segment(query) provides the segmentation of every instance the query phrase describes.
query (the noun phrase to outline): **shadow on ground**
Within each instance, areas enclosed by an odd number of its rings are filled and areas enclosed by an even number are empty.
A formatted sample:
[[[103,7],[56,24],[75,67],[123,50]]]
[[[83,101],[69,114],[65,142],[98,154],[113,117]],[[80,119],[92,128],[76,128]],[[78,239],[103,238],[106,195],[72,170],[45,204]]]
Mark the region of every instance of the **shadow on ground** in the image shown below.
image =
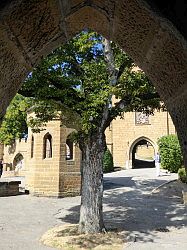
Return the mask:
[[[136,241],[153,242],[158,232],[168,233],[172,228],[181,228],[187,225],[187,211],[181,200],[181,192],[180,188],[173,188],[173,186],[165,186],[152,195],[151,191],[155,187],[164,183],[164,180],[138,180],[138,178],[124,177],[110,177],[105,179],[104,184],[105,188],[104,197],[104,220],[107,228],[118,228],[126,231],[127,235],[130,239],[136,237]],[[76,206],[68,210],[69,214],[64,217],[59,216],[58,219],[64,222],[73,223],[78,223],[80,206]]]

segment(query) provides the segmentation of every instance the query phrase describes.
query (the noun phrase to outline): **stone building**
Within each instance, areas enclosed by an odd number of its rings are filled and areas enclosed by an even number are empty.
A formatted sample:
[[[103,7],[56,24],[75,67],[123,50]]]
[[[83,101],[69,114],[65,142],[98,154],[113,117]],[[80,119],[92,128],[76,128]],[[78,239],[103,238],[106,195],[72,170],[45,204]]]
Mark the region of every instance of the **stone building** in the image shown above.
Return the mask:
[[[31,194],[39,196],[62,197],[76,195],[80,193],[80,158],[81,156],[79,148],[72,143],[67,137],[73,132],[73,129],[62,126],[59,120],[53,120],[47,124],[44,130],[39,133],[33,133],[29,127],[28,132],[28,139],[17,140],[13,145],[4,147],[4,176],[9,175],[25,176],[25,182],[26,188]]]
[[[28,132],[28,137],[21,140],[16,140],[13,145],[4,147],[4,176],[11,175],[26,176],[26,188],[32,195],[43,196],[60,197],[76,195],[80,193],[80,172],[81,154],[80,149],[71,142],[68,137],[73,131],[73,129],[62,126],[60,120],[53,120],[47,124],[44,130],[39,133],[33,133],[29,127]],[[157,150],[157,139],[164,135],[175,134],[175,128],[170,117],[167,112],[157,112],[153,115],[148,116],[138,112],[130,112],[124,114],[124,119],[117,118],[112,123],[106,132],[106,136],[107,144],[113,155],[114,161],[114,165],[123,168],[145,167],[147,164],[154,167],[154,155]],[[0,153],[3,154],[2,147]]]
[[[46,0],[40,1],[27,1],[23,0],[17,1],[10,0],[6,1],[4,0],[0,2],[0,14],[1,18],[0,23],[0,80],[0,122],[2,119],[8,105],[13,97],[17,92],[25,78],[40,61],[45,56],[49,54],[52,50],[65,43],[86,27],[94,30],[118,44],[136,63],[146,74],[153,83],[166,106],[174,122],[182,148],[184,159],[184,165],[187,166],[187,82],[187,31],[186,14],[187,6],[185,1],[169,1],[147,0],[143,1],[127,0],[102,1],[94,0],[71,0],[67,1],[63,0],[55,1]],[[121,161],[123,166],[125,159]]]
[[[158,152],[157,140],[162,136],[176,133],[175,128],[171,119],[168,112],[156,112],[152,115],[147,116],[147,115],[140,112],[129,112],[124,114],[124,118],[117,117],[117,119],[112,122],[111,126],[107,129],[106,133],[107,143],[109,148],[113,155],[114,161],[114,165],[124,168],[131,168],[138,167],[137,163],[136,158],[140,160],[148,158],[154,167],[154,155],[157,150]],[[147,162],[143,161],[144,167]],[[152,166],[149,163],[148,166]]]
[[[181,145],[184,161],[184,165],[187,166],[187,76],[187,27],[186,16],[187,6],[185,1],[170,1],[146,0],[142,1],[132,0],[68,0],[53,1],[49,0],[35,1],[21,0],[17,1],[9,0],[3,0],[0,3],[0,78],[0,123],[6,111],[6,109],[11,100],[17,92],[25,78],[40,61],[45,56],[53,50],[66,42],[78,33],[86,28],[94,30],[118,44],[136,63],[146,74],[153,83],[157,91],[166,105],[169,112],[175,125]]]

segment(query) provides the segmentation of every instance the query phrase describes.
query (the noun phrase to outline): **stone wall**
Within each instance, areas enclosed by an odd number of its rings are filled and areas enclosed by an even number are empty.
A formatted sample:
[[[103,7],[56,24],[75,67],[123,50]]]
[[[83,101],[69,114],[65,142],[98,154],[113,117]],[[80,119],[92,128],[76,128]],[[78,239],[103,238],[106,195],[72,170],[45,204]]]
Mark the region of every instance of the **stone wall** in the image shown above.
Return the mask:
[[[113,156],[114,160],[114,165],[119,166],[125,168],[131,167],[132,165],[131,160],[132,162],[132,151],[136,143],[142,139],[144,139],[151,143],[154,149],[154,151],[158,151],[157,144],[157,140],[162,136],[170,134],[176,134],[175,128],[171,119],[167,112],[155,112],[155,114],[149,116],[149,124],[136,124],[135,119],[135,112],[129,112],[124,114],[124,119],[120,119],[120,117],[113,121],[111,127],[107,129],[106,133],[107,141],[108,146],[109,144],[109,149],[113,148],[112,149]]]
[[[73,158],[69,160],[66,159],[66,140],[68,136],[73,130],[73,129],[62,126],[60,120],[54,120],[50,122],[49,121],[46,127],[39,133],[33,133],[30,127],[28,130],[28,137],[27,141],[23,140],[17,140],[13,145],[4,147],[4,154],[3,158],[4,162],[4,167],[3,176],[25,175],[25,188],[33,195],[38,196],[59,197],[72,196],[80,194],[80,159],[81,155],[78,147],[74,145],[73,148]],[[46,134],[50,134],[52,137],[52,157],[44,157],[44,139]],[[17,171],[13,168],[13,164],[16,154],[22,154],[24,159],[24,163],[23,168]]]
[[[1,178],[0,183],[0,197],[7,196],[11,196],[18,195],[19,193],[19,184],[21,184],[21,181],[17,181],[3,180]]]
[[[149,146],[143,145],[144,146],[140,145],[142,146],[138,146],[136,150],[136,158],[143,159],[154,159],[154,153],[155,155],[154,148],[153,146]]]
[[[63,197],[76,195],[80,194],[81,182],[80,170],[81,156],[80,149],[75,145],[73,145],[73,155],[72,159],[67,160],[66,140],[68,137],[74,130],[61,125],[60,120],[53,120],[47,124],[43,131],[39,133],[33,133],[29,127],[27,142],[23,141],[16,141],[15,145],[9,147],[5,147],[4,154],[4,162],[6,161],[11,163],[18,153],[23,153],[25,166],[22,172],[26,177],[26,189],[32,194],[38,196]],[[152,153],[157,151],[157,139],[164,135],[171,134],[175,134],[175,128],[170,117],[167,112],[157,112],[153,115],[149,116],[149,120],[147,124],[144,123],[136,124],[135,119],[135,112],[124,113],[124,119],[117,118],[112,123],[106,132],[106,136],[107,144],[113,155],[114,161],[114,165],[124,168],[132,167],[132,156],[134,148],[140,140],[145,139],[153,146]],[[52,138],[52,158],[44,158],[44,139],[46,134],[50,134]],[[32,149],[32,141],[33,143],[33,154],[31,153]]]
[[[19,176],[25,176],[27,170],[28,162],[28,144],[26,140],[24,139],[20,139],[22,140],[17,140],[11,145],[4,146],[3,159],[3,176],[12,176],[10,175]],[[14,161],[17,155],[19,155],[20,153],[23,157],[23,160],[21,168],[16,168]]]
[[[73,130],[73,129],[62,127],[60,121],[56,120],[47,123],[46,130],[42,131],[38,134],[33,134],[29,128],[29,136],[28,140],[30,146],[31,144],[32,136],[34,136],[34,152],[33,158],[29,157],[29,170],[26,176],[26,187],[32,195],[40,196],[61,197],[80,194],[80,150],[74,145],[74,155],[72,160],[66,160],[66,141],[67,137]],[[43,151],[44,145],[43,139],[46,133],[49,133],[52,137],[52,158],[43,158]],[[31,153],[31,148],[29,150]]]

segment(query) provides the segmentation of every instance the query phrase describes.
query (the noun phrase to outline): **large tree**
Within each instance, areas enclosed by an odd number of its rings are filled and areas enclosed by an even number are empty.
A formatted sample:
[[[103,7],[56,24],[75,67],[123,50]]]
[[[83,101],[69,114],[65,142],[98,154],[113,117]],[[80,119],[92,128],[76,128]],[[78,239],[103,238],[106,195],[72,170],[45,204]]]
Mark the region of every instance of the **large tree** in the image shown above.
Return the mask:
[[[93,32],[82,32],[67,43],[54,51],[48,56],[44,58],[28,77],[19,93],[27,96],[34,97],[37,103],[33,109],[38,120],[46,122],[56,116],[62,119],[62,122],[77,129],[76,138],[82,152],[82,188],[81,205],[79,227],[79,232],[100,232],[105,230],[103,219],[102,207],[103,189],[103,173],[102,166],[103,156],[106,149],[105,131],[113,119],[120,115],[125,111],[131,111],[136,109],[147,112],[152,112],[155,107],[159,107],[159,98],[153,86],[148,80],[142,71],[134,71],[134,62],[113,43]],[[118,98],[115,103],[111,104],[111,99],[114,94]],[[39,125],[36,121],[35,125]]]

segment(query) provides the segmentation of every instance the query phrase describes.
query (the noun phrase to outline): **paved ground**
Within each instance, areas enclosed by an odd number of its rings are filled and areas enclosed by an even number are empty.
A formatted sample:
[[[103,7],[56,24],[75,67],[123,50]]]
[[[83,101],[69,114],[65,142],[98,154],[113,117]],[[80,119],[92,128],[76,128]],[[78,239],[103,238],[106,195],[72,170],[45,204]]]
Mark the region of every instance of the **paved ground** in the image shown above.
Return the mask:
[[[166,182],[177,178],[176,174],[168,175],[163,173],[161,177],[154,178],[154,169],[139,169],[135,170],[129,170],[107,175],[106,181],[115,183],[118,188],[105,191],[105,205],[106,203],[105,212],[107,209],[109,213],[105,213],[105,221],[113,219],[115,225],[126,230],[129,243],[124,246],[124,249],[133,250],[159,250],[157,249],[183,250],[187,250],[187,210],[181,201],[180,189],[176,188],[171,188],[171,184],[165,185],[157,191],[152,194],[150,193],[153,189]],[[124,186],[120,187],[123,182]],[[115,210],[112,209],[114,206]]]
[[[177,178],[175,174],[169,175],[163,174],[161,177],[155,178],[155,169],[138,169],[136,170],[125,170],[105,175],[104,210],[104,218],[107,227],[121,228],[125,230],[128,238],[128,243],[124,245],[124,249],[133,250],[155,250],[159,249],[187,250],[187,210],[181,202],[180,193],[178,189],[174,189],[167,185],[162,188],[158,192],[151,194],[151,191],[156,187],[168,181]],[[0,250],[6,250],[10,249],[17,250],[46,250],[51,248],[44,246],[39,243],[39,239],[44,232],[55,225],[78,222],[79,212],[80,197],[58,199],[33,197],[28,195],[21,195],[13,197],[0,197]]]

